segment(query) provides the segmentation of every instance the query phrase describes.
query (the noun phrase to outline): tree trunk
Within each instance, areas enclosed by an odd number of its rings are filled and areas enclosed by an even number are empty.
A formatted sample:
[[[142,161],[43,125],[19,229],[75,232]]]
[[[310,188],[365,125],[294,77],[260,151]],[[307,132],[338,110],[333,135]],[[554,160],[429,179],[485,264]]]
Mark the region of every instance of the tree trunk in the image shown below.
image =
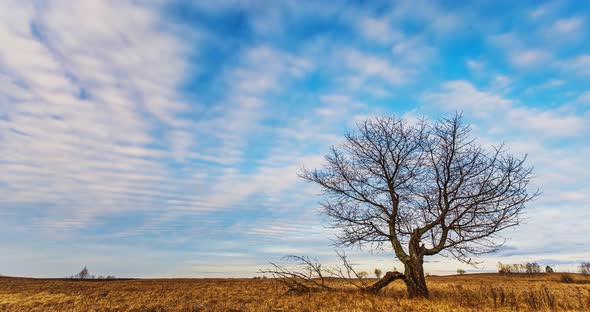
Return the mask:
[[[421,257],[418,261],[409,261],[405,266],[404,281],[407,287],[407,290],[410,297],[429,297],[429,292],[426,283],[424,275],[423,264],[423,260]]]
[[[429,294],[424,275],[423,263],[424,253],[424,248],[421,244],[417,229],[412,235],[409,244],[409,250],[410,256],[404,264],[405,269],[404,276],[405,276],[404,281],[407,287],[408,293],[410,297],[429,297]]]
[[[418,231],[415,231],[412,236],[409,243],[409,257],[405,257],[401,259],[404,264],[405,269],[404,274],[397,272],[387,272],[384,277],[373,285],[367,288],[368,291],[375,293],[396,279],[403,279],[407,287],[408,295],[411,297],[420,297],[429,298],[429,293],[425,279],[423,266],[424,250],[423,244],[421,245]]]

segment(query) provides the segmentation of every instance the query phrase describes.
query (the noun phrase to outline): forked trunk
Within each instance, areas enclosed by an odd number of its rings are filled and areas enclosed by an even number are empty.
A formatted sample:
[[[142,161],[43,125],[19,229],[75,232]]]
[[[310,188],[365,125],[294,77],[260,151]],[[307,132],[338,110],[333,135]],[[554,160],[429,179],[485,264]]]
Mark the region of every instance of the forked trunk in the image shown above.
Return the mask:
[[[397,279],[401,279],[406,283],[408,294],[411,297],[429,297],[429,292],[426,284],[423,267],[424,249],[420,242],[417,230],[412,236],[409,243],[409,256],[399,258],[404,264],[405,269],[404,274],[397,272],[387,272],[384,277],[373,285],[367,288],[367,290],[376,293],[393,281]]]
[[[398,279],[402,279],[405,283],[407,287],[408,295],[411,297],[429,297],[429,292],[425,281],[422,264],[416,266],[410,265],[405,265],[405,272],[404,274],[397,272],[387,272],[385,276],[381,279],[371,286],[369,286],[366,290],[373,293],[377,293],[383,288],[392,282]]]
[[[410,240],[409,245],[410,258],[404,263],[405,270],[404,275],[405,276],[404,281],[407,287],[408,293],[410,297],[429,297],[429,294],[424,275],[423,263],[424,253],[424,248],[420,242],[420,237],[416,229]]]

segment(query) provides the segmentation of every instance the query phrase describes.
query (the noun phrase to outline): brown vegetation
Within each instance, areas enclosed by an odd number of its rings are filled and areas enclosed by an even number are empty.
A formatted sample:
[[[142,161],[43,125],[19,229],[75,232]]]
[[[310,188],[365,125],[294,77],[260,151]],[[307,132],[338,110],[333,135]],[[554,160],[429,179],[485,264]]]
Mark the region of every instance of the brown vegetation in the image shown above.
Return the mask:
[[[400,281],[393,282],[378,294],[357,291],[347,283],[337,279],[328,281],[339,291],[332,291],[286,294],[287,288],[273,279],[173,279],[101,280],[34,279],[0,277],[0,311],[590,311],[590,279],[578,274],[570,274],[572,282],[564,283],[560,281],[561,274],[467,274],[459,276],[427,277],[431,299],[408,298],[404,283]]]

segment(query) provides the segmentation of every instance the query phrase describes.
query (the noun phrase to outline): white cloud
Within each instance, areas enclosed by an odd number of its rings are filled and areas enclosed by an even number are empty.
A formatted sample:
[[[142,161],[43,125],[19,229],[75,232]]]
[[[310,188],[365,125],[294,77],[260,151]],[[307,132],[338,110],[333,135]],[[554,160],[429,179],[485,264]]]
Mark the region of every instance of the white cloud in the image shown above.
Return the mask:
[[[364,17],[358,20],[359,29],[363,35],[367,38],[375,41],[381,43],[390,43],[397,40],[403,38],[403,34],[393,28],[390,22],[387,18],[380,18]]]
[[[558,20],[553,23],[548,30],[548,34],[553,36],[557,36],[561,39],[565,37],[576,37],[583,28],[584,24],[584,18],[579,16],[568,18]]]
[[[590,91],[586,91],[581,94],[576,98],[576,102],[589,105],[590,103]]]
[[[507,116],[508,120],[515,125],[520,124],[522,128],[527,129],[531,131],[540,133],[555,137],[567,137],[580,135],[587,130],[586,122],[583,117],[571,114],[566,114],[562,115],[555,111],[545,111],[527,108],[522,108],[514,107],[507,111]]]
[[[556,79],[552,79],[538,86],[538,88],[542,88],[540,89],[547,88],[554,88],[562,86],[566,83],[564,80]]]
[[[509,63],[516,66],[524,68],[535,68],[536,65],[547,63],[551,60],[552,55],[550,51],[544,48],[535,48],[531,44],[524,41],[523,37],[514,32],[508,32],[491,36],[488,39],[490,43],[502,49],[506,55]]]
[[[557,65],[559,68],[567,74],[575,74],[581,76],[590,76],[590,54],[582,54],[575,57],[558,62]]]
[[[447,109],[458,111],[465,110],[472,112],[479,117],[488,117],[493,113],[499,110],[507,109],[512,105],[513,101],[496,94],[479,91],[470,83],[466,81],[451,81],[443,84],[443,92],[437,93],[427,93],[423,98],[426,104],[431,107]]]
[[[493,79],[490,84],[490,89],[495,91],[498,92],[503,92],[507,90],[512,83],[512,79],[509,77],[505,75],[496,75]]]
[[[443,92],[428,93],[422,98],[429,107],[434,107],[446,110],[465,111],[481,119],[489,121],[494,120],[492,129],[504,133],[509,133],[515,129],[519,129],[540,135],[551,137],[566,137],[579,136],[588,131],[585,118],[571,113],[554,110],[543,110],[518,106],[516,102],[494,93],[479,90],[467,81],[453,81],[443,84]]]
[[[539,49],[532,49],[530,50],[519,50],[510,52],[509,58],[510,62],[518,66],[527,67],[538,65],[545,62],[550,58],[550,54],[546,51]]]
[[[362,17],[358,19],[358,24],[359,30],[364,37],[370,40],[383,44],[391,45],[391,52],[397,64],[411,65],[412,66],[423,65],[432,59],[436,51],[433,47],[427,44],[425,37],[418,35],[412,36],[408,36],[393,27],[390,16],[386,16],[381,18],[367,17]],[[368,56],[352,55],[351,54],[362,52],[349,50],[345,53],[349,54],[348,58],[363,58]],[[372,58],[369,62],[383,64],[383,61],[378,61]]]
[[[361,83],[368,79],[375,78],[382,79],[392,85],[401,85],[411,80],[411,71],[405,69],[391,64],[388,60],[374,55],[361,52],[357,50],[349,49],[342,53],[344,60],[349,68],[355,70],[358,83]]]
[[[394,20],[406,19],[417,20],[425,24],[432,33],[439,34],[450,34],[459,27],[465,23],[466,17],[463,11],[457,10],[449,10],[434,2],[428,1],[397,1],[390,12],[388,12],[388,16]]]
[[[543,19],[546,17],[551,16],[557,9],[559,5],[558,1],[553,1],[539,6],[528,13],[528,16],[531,20],[536,21]]]
[[[411,66],[424,65],[430,62],[434,57],[436,53],[435,49],[427,44],[423,38],[417,37],[407,38],[398,41],[393,44],[392,51],[395,59],[401,62],[412,64]]]
[[[486,65],[487,64],[483,61],[470,59],[466,61],[466,63],[467,67],[473,72],[480,73],[485,69]]]
[[[190,145],[189,123],[177,116],[188,109],[175,91],[184,71],[187,47],[161,25],[159,16],[149,7],[137,6],[125,1],[99,1],[69,2],[52,1],[38,7],[21,2],[6,2],[1,10],[0,41],[4,47],[0,52],[0,110],[0,130],[3,143],[0,147],[0,165],[3,205],[29,204],[35,206],[52,205],[36,223],[47,228],[74,227],[87,223],[99,214],[118,213],[151,207],[166,207],[157,197],[170,192],[170,173],[163,160],[183,157]]]
[[[503,33],[490,36],[488,39],[493,45],[500,47],[506,50],[513,50],[521,48],[521,43],[517,36],[514,32],[505,32],[507,33]]]
[[[202,147],[201,155],[194,155],[194,157],[225,164],[237,164],[243,155],[244,146],[247,142],[246,138],[250,135],[264,130],[260,123],[272,110],[266,99],[268,95],[275,94],[279,92],[291,82],[301,78],[313,69],[314,64],[308,60],[268,46],[264,45],[244,49],[240,56],[241,63],[224,74],[224,81],[227,92],[223,102],[218,104],[207,119],[200,121],[197,126],[205,134],[213,138],[217,138],[218,143]]]
[[[366,106],[363,103],[357,102],[352,99],[348,96],[343,95],[339,94],[327,94],[320,96],[320,100],[323,104],[314,110],[315,114],[322,118],[338,119],[342,119],[349,114],[352,109]]]

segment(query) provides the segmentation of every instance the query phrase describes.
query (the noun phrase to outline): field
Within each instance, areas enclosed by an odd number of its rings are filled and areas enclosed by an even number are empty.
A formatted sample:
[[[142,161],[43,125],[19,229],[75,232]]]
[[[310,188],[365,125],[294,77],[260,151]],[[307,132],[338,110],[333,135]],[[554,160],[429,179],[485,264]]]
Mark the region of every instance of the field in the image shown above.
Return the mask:
[[[504,275],[496,274],[471,274],[456,276],[428,277],[428,283],[431,293],[431,299],[407,299],[403,283],[399,281],[394,282],[377,295],[348,290],[299,294],[287,294],[284,287],[272,279],[142,279],[99,281],[91,280],[83,281],[56,279],[37,279],[0,277],[0,311],[590,311],[590,278],[570,273],[573,280],[566,283],[561,280],[562,273],[533,275],[519,274]]]

